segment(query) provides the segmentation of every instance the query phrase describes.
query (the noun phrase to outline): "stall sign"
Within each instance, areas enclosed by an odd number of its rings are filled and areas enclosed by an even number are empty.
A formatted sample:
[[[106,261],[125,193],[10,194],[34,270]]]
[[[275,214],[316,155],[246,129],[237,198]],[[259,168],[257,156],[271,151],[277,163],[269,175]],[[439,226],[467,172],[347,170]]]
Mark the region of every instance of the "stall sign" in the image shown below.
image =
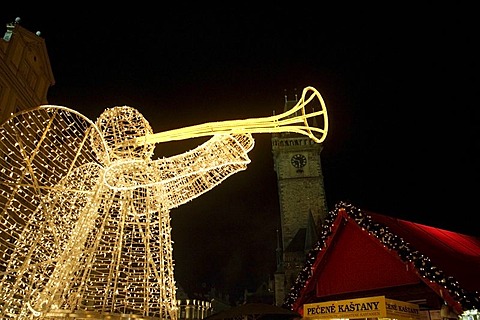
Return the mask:
[[[304,305],[304,317],[312,319],[345,319],[368,318],[386,318],[406,320],[416,320],[420,319],[420,313],[418,305],[396,300],[387,299],[383,296],[372,297],[315,303]]]

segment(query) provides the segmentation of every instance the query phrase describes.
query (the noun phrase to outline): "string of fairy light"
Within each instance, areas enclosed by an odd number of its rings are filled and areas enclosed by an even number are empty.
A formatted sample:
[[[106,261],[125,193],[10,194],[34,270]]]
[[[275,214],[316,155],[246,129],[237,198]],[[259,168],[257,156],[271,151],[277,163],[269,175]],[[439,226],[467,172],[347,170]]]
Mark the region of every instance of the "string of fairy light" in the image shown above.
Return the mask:
[[[465,312],[477,314],[480,309],[480,294],[478,291],[474,292],[470,292],[462,288],[458,281],[453,277],[446,274],[436,266],[432,262],[429,258],[418,251],[400,237],[390,231],[388,227],[382,225],[376,222],[372,221],[371,217],[360,209],[349,203],[341,201],[335,205],[334,209],[329,212],[322,227],[320,238],[316,245],[307,255],[305,264],[288,294],[286,298],[283,306],[290,309],[300,296],[302,290],[306,285],[312,275],[313,267],[319,253],[325,249],[327,241],[331,236],[333,231],[336,218],[340,209],[346,210],[348,216],[356,221],[356,223],[375,237],[387,248],[396,252],[403,262],[408,263],[413,263],[415,267],[422,277],[437,284],[446,289],[449,293],[462,307]]]
[[[155,134],[147,120],[136,109],[126,106],[106,109],[94,122],[74,110],[65,107],[47,105],[21,112],[13,116],[0,126],[0,318],[33,319],[67,318],[72,317],[101,318],[105,315],[112,319],[132,316],[136,319],[177,319],[178,313],[169,210],[193,199],[210,190],[235,173],[246,169],[250,161],[247,154],[254,146],[253,133],[293,132],[308,135],[317,142],[324,141],[328,128],[328,119],[323,99],[313,87],[306,87],[297,105],[286,113],[271,117],[211,123]],[[212,137],[195,148],[178,155],[151,160],[156,143],[199,137],[208,135]],[[317,103],[315,112],[305,113],[305,105],[314,101]],[[312,117],[320,119],[321,128],[310,127],[308,121]]]

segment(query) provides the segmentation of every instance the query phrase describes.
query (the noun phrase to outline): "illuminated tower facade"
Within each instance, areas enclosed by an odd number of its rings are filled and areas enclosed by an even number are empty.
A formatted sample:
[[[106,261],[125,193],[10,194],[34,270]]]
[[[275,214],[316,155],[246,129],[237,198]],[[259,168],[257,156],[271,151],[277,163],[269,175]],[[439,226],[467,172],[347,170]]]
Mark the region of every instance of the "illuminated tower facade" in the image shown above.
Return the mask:
[[[45,41],[38,32],[36,33],[31,32],[20,25],[20,18],[16,18],[14,22],[7,24],[6,31],[0,41],[0,123],[4,122],[13,113],[38,106],[47,103],[47,90],[55,84],[55,80],[52,71]]]
[[[316,241],[323,222],[328,212],[326,200],[320,153],[324,145],[315,142],[307,136],[294,133],[274,133],[272,137],[272,150],[279,194],[281,231],[279,237],[277,252],[277,271],[275,275],[275,305],[282,305],[287,294],[304,264],[306,255]],[[285,111],[289,110],[297,104],[297,98],[295,94],[294,99],[290,100],[285,96]]]

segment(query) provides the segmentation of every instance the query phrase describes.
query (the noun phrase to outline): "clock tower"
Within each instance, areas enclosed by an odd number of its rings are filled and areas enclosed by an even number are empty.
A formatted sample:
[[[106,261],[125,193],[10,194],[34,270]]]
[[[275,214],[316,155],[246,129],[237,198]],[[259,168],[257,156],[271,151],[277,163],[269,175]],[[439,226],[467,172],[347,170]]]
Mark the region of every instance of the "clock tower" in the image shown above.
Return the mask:
[[[272,137],[272,150],[274,162],[274,168],[277,178],[280,207],[280,216],[281,230],[278,235],[277,262],[277,270],[275,274],[275,305],[282,305],[287,294],[304,265],[307,253],[317,241],[321,226],[328,212],[325,193],[320,154],[323,146],[304,135],[293,133],[274,133]],[[295,94],[295,100],[289,100],[285,95],[285,112],[297,105],[298,99]]]

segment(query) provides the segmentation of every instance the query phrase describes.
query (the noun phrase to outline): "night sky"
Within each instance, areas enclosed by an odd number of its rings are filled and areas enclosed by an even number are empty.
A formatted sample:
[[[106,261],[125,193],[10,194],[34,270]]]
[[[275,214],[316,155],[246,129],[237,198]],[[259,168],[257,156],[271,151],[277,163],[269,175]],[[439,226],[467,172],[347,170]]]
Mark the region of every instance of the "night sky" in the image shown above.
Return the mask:
[[[474,42],[478,42],[478,27],[469,16],[472,8],[437,7],[413,8],[335,8],[299,6],[280,6],[258,9],[251,5],[222,7],[188,7],[185,3],[164,8],[112,8],[112,12],[98,12],[94,7],[45,9],[1,8],[0,21],[5,25],[19,16],[23,26],[33,32],[39,30],[45,40],[56,84],[49,90],[48,103],[72,108],[95,120],[105,108],[126,104],[138,108],[156,132],[208,122],[262,117],[283,112],[285,93],[291,97],[307,86],[313,86],[323,95],[329,114],[330,128],[322,154],[327,200],[330,210],[340,200],[348,201],[360,208],[442,228],[478,236],[480,231],[477,224],[479,180],[478,103],[478,51]],[[211,191],[171,212],[177,283],[188,291],[196,291],[198,287],[214,287],[223,292],[240,293],[246,288],[251,292],[275,271],[276,231],[279,227],[279,204],[269,134],[257,134],[255,148],[250,154],[252,162],[247,170],[236,174]],[[200,141],[192,140],[157,145],[157,156],[168,156],[194,148]]]

